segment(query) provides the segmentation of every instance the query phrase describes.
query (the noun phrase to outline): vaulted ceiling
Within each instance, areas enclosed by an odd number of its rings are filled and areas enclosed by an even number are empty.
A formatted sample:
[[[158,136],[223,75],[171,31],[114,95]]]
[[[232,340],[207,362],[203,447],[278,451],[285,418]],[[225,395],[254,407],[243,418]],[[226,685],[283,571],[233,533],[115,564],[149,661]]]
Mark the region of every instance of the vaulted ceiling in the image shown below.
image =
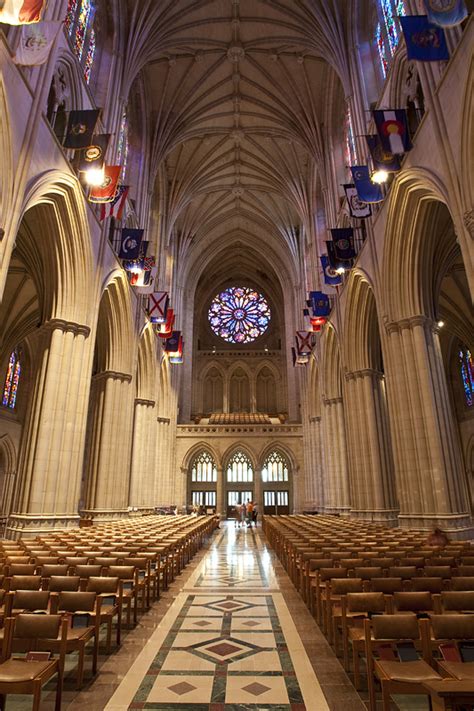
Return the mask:
[[[310,233],[316,195],[324,184],[330,119],[347,86],[346,34],[352,0],[167,0],[130,0],[130,25],[124,86],[143,76],[152,115],[152,173],[164,236],[178,240],[176,252],[181,258],[199,254],[205,242],[222,239],[226,234],[251,233],[260,244],[274,242],[297,264],[300,254],[301,227]]]

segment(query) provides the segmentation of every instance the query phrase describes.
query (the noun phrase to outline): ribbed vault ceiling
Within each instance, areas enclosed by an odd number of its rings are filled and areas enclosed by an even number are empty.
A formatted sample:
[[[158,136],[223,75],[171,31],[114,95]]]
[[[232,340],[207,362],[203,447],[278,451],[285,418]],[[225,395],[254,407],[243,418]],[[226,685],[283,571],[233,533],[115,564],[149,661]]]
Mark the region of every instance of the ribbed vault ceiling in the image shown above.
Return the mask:
[[[191,244],[232,231],[245,230],[264,240],[280,240],[297,263],[299,226],[310,232],[316,193],[324,183],[324,151],[325,129],[334,106],[342,95],[346,69],[344,33],[351,3],[346,0],[215,0],[130,1],[131,26],[125,86],[141,74],[152,111],[153,137],[151,150],[155,192],[166,237],[179,239],[178,253],[184,258]]]

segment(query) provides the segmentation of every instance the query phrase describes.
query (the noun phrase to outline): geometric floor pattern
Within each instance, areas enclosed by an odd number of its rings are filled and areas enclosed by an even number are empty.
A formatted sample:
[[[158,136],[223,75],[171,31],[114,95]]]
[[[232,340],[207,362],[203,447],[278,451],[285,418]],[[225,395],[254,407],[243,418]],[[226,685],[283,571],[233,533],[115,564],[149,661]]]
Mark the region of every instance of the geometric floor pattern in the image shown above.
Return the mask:
[[[106,711],[124,711],[128,709],[166,709],[170,711],[234,711],[271,709],[275,711],[326,711],[328,707],[285,603],[273,576],[270,561],[265,558],[253,532],[226,527],[155,631],[106,707]]]

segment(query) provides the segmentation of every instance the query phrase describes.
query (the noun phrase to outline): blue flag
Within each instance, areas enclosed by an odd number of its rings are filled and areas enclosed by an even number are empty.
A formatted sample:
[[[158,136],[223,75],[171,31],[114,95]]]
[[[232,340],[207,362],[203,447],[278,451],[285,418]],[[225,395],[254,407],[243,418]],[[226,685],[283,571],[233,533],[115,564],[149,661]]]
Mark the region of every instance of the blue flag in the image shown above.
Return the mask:
[[[330,303],[328,295],[320,291],[310,291],[309,294],[310,299],[309,299],[312,310],[313,317],[322,316],[328,316],[330,312]]]
[[[121,230],[121,245],[119,253],[119,259],[134,260],[144,256],[142,249],[142,241],[144,230],[142,229],[132,229],[126,228]]]
[[[373,164],[375,170],[382,170],[388,172],[395,172],[400,170],[400,162],[398,156],[392,152],[386,151],[378,135],[367,135],[366,138],[368,146],[370,151]]]
[[[359,199],[363,202],[368,203],[375,203],[383,201],[383,194],[380,185],[372,182],[370,178],[368,167],[365,165],[363,166],[352,166],[351,169],[352,175]]]
[[[428,20],[433,24],[444,27],[451,27],[459,24],[467,17],[468,13],[464,0],[424,0],[424,4],[426,9]]]
[[[437,25],[430,23],[427,16],[421,15],[413,16],[401,16],[400,20],[405,38],[407,50],[407,56],[409,60],[424,61],[440,61],[449,59],[449,54],[443,29]]]
[[[405,109],[374,110],[372,113],[377,130],[381,145],[384,151],[394,154],[402,154],[408,151],[412,148],[408,127],[407,115]]]
[[[320,258],[322,266],[325,284],[332,286],[337,286],[342,284],[342,276],[336,272],[336,270],[330,265],[329,259],[327,255],[322,255]]]
[[[179,352],[182,340],[181,335],[181,331],[173,331],[171,336],[166,341],[165,347],[165,351],[169,353],[174,353]]]
[[[332,229],[330,230],[333,242],[334,256],[336,260],[347,261],[354,259],[356,255],[353,243],[353,228],[343,228],[341,229]],[[331,253],[327,255],[331,258]]]

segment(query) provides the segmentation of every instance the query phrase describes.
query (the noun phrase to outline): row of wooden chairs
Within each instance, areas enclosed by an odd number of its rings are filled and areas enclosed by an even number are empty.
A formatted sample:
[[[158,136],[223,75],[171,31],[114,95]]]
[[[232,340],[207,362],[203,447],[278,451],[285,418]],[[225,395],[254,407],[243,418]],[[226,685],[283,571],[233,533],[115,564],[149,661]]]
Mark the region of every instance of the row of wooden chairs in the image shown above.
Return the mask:
[[[410,619],[416,623],[419,616],[431,620],[448,617],[466,617],[474,612],[474,550],[468,542],[456,542],[442,549],[427,546],[425,537],[418,532],[402,531],[376,526],[376,532],[369,526],[332,517],[281,516],[264,518],[264,530],[296,587],[337,653],[342,649],[342,659],[347,672],[353,671],[355,688],[361,689],[361,656],[367,653],[364,625],[379,617],[394,620]],[[368,682],[371,687],[371,709],[375,709],[373,671],[380,668],[375,664],[368,671]],[[404,626],[398,629],[397,644],[404,644]],[[389,709],[388,684],[383,689],[385,709]]]
[[[66,654],[78,652],[77,687],[83,685],[86,646],[92,644],[92,675],[97,673],[100,631],[106,625],[106,652],[110,653],[114,623],[117,646],[121,643],[122,615],[128,625],[136,624],[139,611],[144,612],[179,573],[218,525],[216,517],[174,517],[148,516],[140,519],[103,524],[85,529],[59,531],[34,539],[0,540],[0,641],[2,645],[2,660],[0,664],[0,709],[7,694],[26,693],[33,695],[33,709],[40,709],[42,685],[57,673],[56,709],[60,708]],[[11,655],[20,652],[28,656],[19,658]]]

